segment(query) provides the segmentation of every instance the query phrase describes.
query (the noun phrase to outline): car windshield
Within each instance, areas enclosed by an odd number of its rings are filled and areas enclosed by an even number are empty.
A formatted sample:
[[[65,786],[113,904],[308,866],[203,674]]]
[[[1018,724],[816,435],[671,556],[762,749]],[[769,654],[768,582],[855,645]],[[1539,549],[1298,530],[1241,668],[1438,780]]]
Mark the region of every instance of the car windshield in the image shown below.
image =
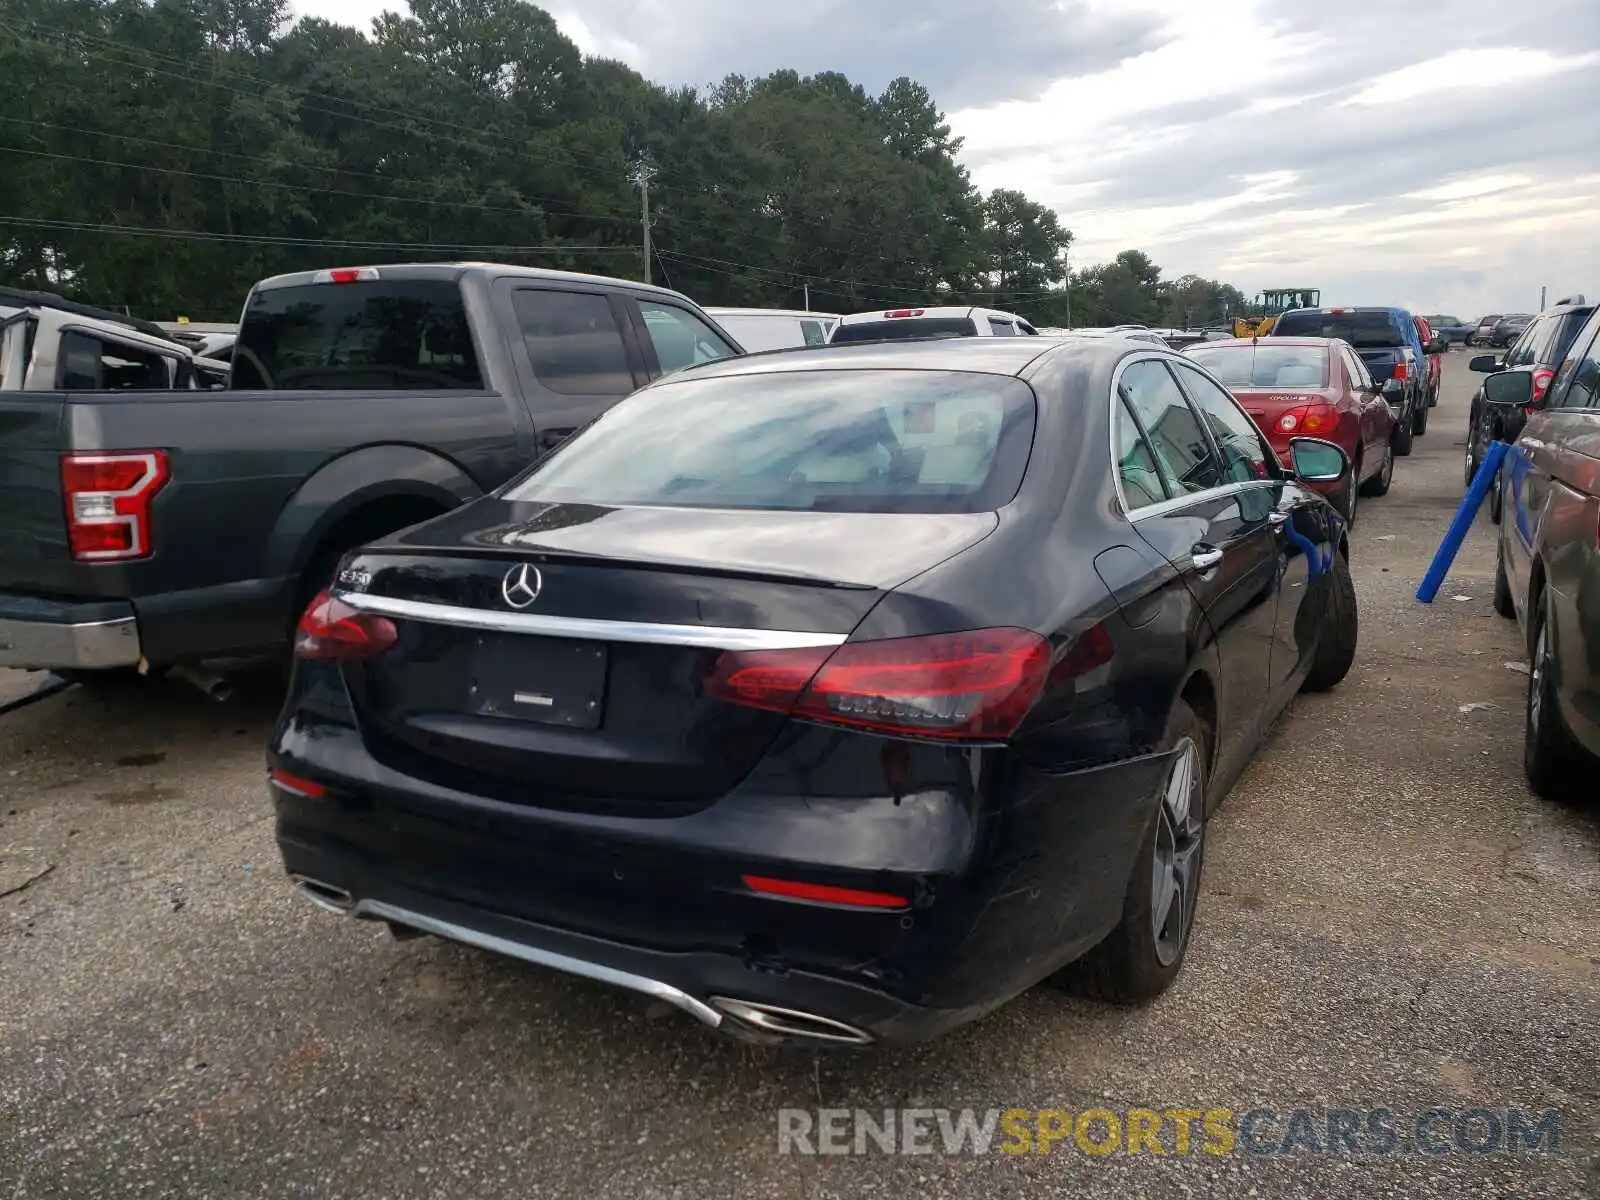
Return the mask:
[[[973,336],[977,333],[975,322],[969,317],[904,318],[855,323],[839,323],[830,339],[832,344],[874,341]]]
[[[1035,398],[1030,386],[1012,377],[974,373],[909,370],[828,370],[679,380],[654,386],[621,403],[502,493],[505,499],[521,502],[887,513],[980,512],[998,508],[1015,497],[1031,447],[1035,422]]]
[[[1186,356],[1205,368],[1228,388],[1273,387],[1321,388],[1327,384],[1327,348],[1316,346],[1277,346],[1266,344],[1223,346],[1202,346],[1185,351]]]
[[[1278,336],[1303,336],[1341,339],[1358,348],[1393,348],[1405,345],[1406,341],[1396,320],[1385,310],[1335,312],[1304,311],[1288,313],[1279,318],[1272,332]]]

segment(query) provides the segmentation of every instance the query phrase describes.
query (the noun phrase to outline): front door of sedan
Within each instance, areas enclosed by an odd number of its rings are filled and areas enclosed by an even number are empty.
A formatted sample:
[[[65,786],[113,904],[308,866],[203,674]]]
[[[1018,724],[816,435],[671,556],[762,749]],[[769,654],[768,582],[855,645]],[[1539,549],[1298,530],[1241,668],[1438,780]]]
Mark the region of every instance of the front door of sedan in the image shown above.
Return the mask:
[[[1260,431],[1230,393],[1191,364],[1182,361],[1174,366],[1182,385],[1204,417],[1224,457],[1231,481],[1251,485],[1240,494],[1246,513],[1259,519],[1270,531],[1275,593],[1270,635],[1271,649],[1266,719],[1270,720],[1293,695],[1297,672],[1308,665],[1316,640],[1308,637],[1303,611],[1318,579],[1329,564],[1324,502],[1297,486],[1285,486],[1278,464]]]
[[[1363,449],[1363,468],[1368,475],[1379,472],[1391,433],[1392,418],[1380,388],[1373,380],[1365,365],[1348,345],[1339,343],[1339,360],[1343,366],[1348,387],[1360,414],[1361,441]]]
[[[1118,420],[1132,420],[1152,455],[1162,499],[1139,510],[1130,499],[1130,517],[1144,540],[1174,565],[1205,614],[1217,644],[1221,678],[1216,681],[1218,708],[1214,777],[1232,777],[1252,752],[1264,728],[1279,577],[1270,480],[1241,477],[1241,471],[1218,446],[1200,412],[1187,401],[1164,357],[1131,360],[1119,373],[1117,388],[1122,404]],[[1239,411],[1252,432],[1255,425]]]

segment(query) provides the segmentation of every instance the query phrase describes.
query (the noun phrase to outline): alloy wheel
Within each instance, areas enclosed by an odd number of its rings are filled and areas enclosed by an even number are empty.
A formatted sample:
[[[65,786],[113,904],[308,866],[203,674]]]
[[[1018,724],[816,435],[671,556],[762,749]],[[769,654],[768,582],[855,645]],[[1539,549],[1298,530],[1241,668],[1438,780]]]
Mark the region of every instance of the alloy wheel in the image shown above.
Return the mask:
[[[1196,907],[1202,841],[1204,829],[1199,748],[1191,738],[1184,738],[1179,744],[1170,769],[1157,818],[1156,842],[1152,863],[1152,921],[1156,958],[1164,968],[1181,957]]]

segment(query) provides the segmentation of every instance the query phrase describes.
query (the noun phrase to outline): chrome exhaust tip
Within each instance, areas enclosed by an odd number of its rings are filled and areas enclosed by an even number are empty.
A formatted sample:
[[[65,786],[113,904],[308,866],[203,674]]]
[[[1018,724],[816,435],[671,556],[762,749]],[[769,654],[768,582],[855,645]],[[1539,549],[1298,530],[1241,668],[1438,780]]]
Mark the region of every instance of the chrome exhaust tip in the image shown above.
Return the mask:
[[[340,915],[349,915],[355,906],[355,900],[348,891],[304,876],[291,875],[290,879],[297,892],[312,903],[325,910]]]
[[[833,1019],[796,1010],[755,1002],[723,997],[711,997],[710,1005],[738,1021],[763,1033],[780,1037],[849,1045],[867,1045],[874,1039],[867,1032]]]

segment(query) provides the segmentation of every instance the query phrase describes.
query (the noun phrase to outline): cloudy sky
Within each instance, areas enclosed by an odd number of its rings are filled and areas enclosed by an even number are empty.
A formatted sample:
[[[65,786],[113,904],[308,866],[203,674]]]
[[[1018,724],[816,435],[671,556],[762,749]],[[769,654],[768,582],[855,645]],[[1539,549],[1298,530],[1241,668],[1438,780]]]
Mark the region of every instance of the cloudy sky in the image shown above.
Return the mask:
[[[976,5],[967,0],[580,0],[552,0],[546,5],[585,52],[623,59],[658,82],[704,85],[732,72],[838,70],[875,91],[901,73],[925,82],[966,141],[963,157],[979,187],[1016,187],[1057,209],[1075,236],[1074,265],[1104,260],[1125,247],[1143,248],[1172,276],[1190,271],[1231,281],[1248,292],[1274,285],[1321,287],[1325,303],[1391,303],[1473,317],[1485,311],[1536,310],[1542,285],[1552,301],[1575,290],[1600,297],[1600,0],[1029,0]],[[298,12],[365,27],[383,0],[294,0]]]

